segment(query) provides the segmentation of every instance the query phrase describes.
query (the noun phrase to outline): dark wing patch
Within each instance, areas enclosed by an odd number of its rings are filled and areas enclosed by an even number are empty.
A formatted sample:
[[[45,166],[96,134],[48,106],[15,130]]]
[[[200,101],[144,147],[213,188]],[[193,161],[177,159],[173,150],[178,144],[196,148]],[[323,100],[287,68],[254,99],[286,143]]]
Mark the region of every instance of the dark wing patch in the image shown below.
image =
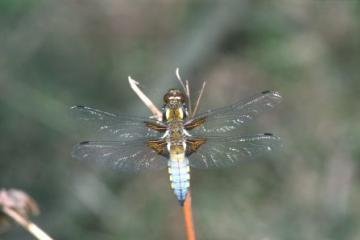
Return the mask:
[[[191,138],[186,140],[187,146],[187,156],[189,156],[193,153],[197,151],[200,147],[202,145],[207,142],[205,138]]]
[[[166,157],[168,155],[166,147],[167,144],[165,140],[161,139],[151,139],[147,141],[146,145],[152,149],[158,154]]]
[[[159,132],[165,132],[167,129],[168,128],[164,125],[158,123],[145,121],[145,125],[146,127]]]
[[[191,130],[205,123],[206,121],[206,117],[200,117],[202,118],[193,119],[186,123],[185,122],[184,128],[187,130]]]

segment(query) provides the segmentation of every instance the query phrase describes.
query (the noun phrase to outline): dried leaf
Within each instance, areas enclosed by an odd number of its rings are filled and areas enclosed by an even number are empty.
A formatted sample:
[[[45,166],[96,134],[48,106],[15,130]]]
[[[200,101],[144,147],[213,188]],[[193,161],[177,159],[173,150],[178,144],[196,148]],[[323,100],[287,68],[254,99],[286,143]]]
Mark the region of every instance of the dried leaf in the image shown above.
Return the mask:
[[[29,215],[37,215],[39,214],[39,210],[38,206],[34,200],[29,195],[22,191],[21,190],[13,189],[5,190],[7,189],[3,189],[1,190],[0,191],[0,205],[1,209],[7,208],[11,208],[12,209],[22,216],[27,219]],[[0,232],[2,232],[8,229],[10,224],[7,217],[4,213],[0,212]]]

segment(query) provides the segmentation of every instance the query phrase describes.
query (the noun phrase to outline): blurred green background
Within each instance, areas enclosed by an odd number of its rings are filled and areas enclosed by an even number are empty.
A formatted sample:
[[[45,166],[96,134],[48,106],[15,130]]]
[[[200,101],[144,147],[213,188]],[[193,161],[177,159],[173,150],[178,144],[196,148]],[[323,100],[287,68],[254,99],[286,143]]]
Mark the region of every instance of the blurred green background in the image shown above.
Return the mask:
[[[180,67],[183,78],[189,79],[195,94],[205,79],[207,83],[201,107],[202,110],[223,106],[267,89],[278,90],[283,96],[283,102],[273,111],[263,115],[247,129],[252,132],[273,132],[284,140],[283,152],[266,156],[263,160],[247,162],[236,168],[212,170],[192,170],[192,190],[194,217],[198,239],[294,239],[305,240],[360,239],[360,176],[359,172],[360,144],[360,6],[359,1],[312,0],[246,1],[182,1],[62,0],[0,0],[0,188],[19,188],[26,191],[37,200],[43,213],[34,220],[56,239],[185,239],[182,211],[170,189],[166,170],[158,172],[147,172],[135,175],[95,168],[72,159],[70,153],[73,145],[83,139],[76,132],[77,126],[69,117],[69,106],[82,104],[107,111],[146,116],[150,113],[128,87],[127,75],[141,81],[144,92],[160,106],[165,90],[178,86],[174,73],[176,67]],[[9,231],[0,235],[0,239],[32,239],[19,227],[14,227]]]

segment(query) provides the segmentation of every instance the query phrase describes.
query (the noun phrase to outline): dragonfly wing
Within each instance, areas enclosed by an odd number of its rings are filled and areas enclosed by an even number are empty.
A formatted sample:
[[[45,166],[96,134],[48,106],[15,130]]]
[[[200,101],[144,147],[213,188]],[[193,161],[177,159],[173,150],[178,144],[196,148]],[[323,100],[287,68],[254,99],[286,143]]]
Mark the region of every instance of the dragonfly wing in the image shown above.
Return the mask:
[[[90,124],[90,128],[96,128],[97,134],[104,135],[107,137],[111,136],[111,139],[122,140],[136,139],[140,138],[147,137],[157,138],[161,136],[161,131],[157,131],[153,129],[145,126],[147,123],[151,123],[154,126],[159,126],[163,128],[166,127],[159,122],[151,121],[149,118],[133,117],[113,114],[99,110],[84,106],[75,106],[71,108],[71,109],[76,118],[81,119]]]
[[[91,141],[83,142],[74,146],[72,154],[73,157],[81,160],[93,162],[100,165],[124,171],[135,172],[148,169],[161,169],[167,167],[168,160],[152,148],[147,145],[147,138],[142,140],[126,141]]]
[[[185,123],[185,127],[190,131],[190,134],[195,135],[203,136],[220,135],[236,129],[240,126],[252,120],[261,113],[267,111],[271,109],[280,102],[282,97],[278,92],[270,91],[265,91],[245,101],[241,101],[229,106],[208,111],[197,115],[192,119]]]
[[[203,138],[203,141],[198,140],[194,141],[199,143],[196,150],[191,153],[189,157],[190,165],[195,168],[208,168],[232,166],[236,165],[247,159],[253,159],[265,153],[278,149],[281,145],[279,137],[267,133],[265,134],[261,134],[250,137],[240,137],[236,136],[232,137],[215,137]]]

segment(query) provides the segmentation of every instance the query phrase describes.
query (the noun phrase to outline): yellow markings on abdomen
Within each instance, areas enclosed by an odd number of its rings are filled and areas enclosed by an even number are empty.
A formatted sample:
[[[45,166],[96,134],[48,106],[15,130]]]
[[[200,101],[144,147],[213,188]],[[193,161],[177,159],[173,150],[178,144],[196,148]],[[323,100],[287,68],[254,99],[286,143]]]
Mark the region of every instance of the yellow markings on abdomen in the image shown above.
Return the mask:
[[[185,157],[185,150],[183,145],[179,145],[171,144],[170,147],[170,160],[177,161],[183,161]]]

